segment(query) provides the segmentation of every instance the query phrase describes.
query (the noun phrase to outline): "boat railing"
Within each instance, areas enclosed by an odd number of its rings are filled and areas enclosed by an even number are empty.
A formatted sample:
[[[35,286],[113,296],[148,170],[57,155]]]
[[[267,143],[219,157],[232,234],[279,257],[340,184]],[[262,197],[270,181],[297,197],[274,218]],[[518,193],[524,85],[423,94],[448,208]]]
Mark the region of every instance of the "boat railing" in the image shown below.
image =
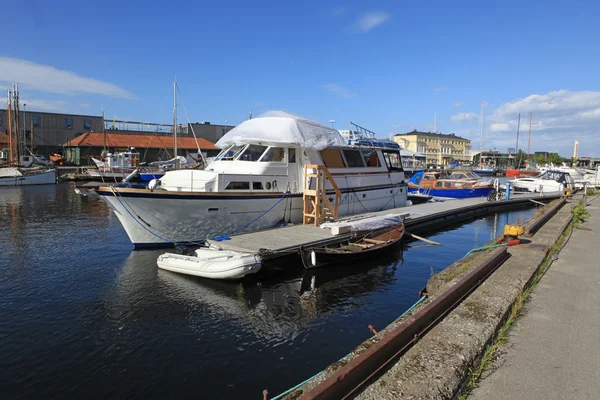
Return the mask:
[[[325,220],[337,220],[339,204],[341,193],[333,177],[326,166],[315,164],[305,164],[304,169],[305,185],[303,193],[303,223],[308,224],[313,223],[316,227]],[[327,194],[327,182],[329,182],[335,193],[334,203],[332,204]],[[315,181],[313,190],[313,178]]]

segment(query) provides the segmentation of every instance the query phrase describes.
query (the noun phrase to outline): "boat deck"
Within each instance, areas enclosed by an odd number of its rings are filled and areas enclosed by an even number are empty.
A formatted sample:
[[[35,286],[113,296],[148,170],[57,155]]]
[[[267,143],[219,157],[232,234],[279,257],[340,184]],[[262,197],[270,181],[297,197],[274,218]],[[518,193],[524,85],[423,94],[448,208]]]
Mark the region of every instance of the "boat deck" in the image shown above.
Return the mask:
[[[517,208],[530,204],[532,199],[538,201],[546,201],[560,197],[563,193],[556,192],[541,194],[516,194],[509,200],[503,200],[496,202],[490,202],[485,198],[471,198],[428,203],[351,216],[341,220],[350,220],[393,213],[409,213],[405,221],[407,231],[417,233],[445,227],[467,219],[484,215],[489,212],[495,212]],[[333,236],[328,229],[321,229],[312,225],[295,225],[245,233],[231,236],[231,240],[208,242],[224,249],[253,253],[267,253],[266,257],[271,259],[297,252],[302,247],[318,247],[344,240],[351,236],[350,234]]]

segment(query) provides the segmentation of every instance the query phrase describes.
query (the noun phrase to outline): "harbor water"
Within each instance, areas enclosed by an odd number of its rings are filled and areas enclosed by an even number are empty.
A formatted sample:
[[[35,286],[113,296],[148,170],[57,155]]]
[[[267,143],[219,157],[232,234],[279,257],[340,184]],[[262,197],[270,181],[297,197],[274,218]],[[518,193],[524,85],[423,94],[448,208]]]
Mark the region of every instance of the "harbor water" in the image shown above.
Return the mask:
[[[300,264],[291,265],[282,273],[255,276],[240,282],[209,281],[158,270],[155,259],[165,250],[133,251],[124,230],[103,201],[86,201],[77,196],[69,185],[61,185],[0,189],[0,221],[3,236],[0,246],[0,390],[4,398],[90,397],[115,398],[262,398],[263,388],[275,395],[304,380],[345,355],[370,336],[369,323],[380,331],[413,304],[430,276],[499,234],[505,223],[524,222],[535,210],[530,209],[494,215],[468,222],[429,236],[443,246],[434,247],[415,242],[405,244],[392,254],[364,262],[319,270],[305,271]]]

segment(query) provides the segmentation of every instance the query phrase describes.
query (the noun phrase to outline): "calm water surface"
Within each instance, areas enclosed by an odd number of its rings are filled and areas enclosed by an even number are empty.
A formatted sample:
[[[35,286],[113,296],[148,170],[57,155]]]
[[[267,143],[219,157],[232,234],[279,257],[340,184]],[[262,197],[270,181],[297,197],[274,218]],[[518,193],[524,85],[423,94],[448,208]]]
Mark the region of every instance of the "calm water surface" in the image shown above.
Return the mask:
[[[0,344],[0,392],[3,398],[80,397],[147,398],[261,398],[263,388],[275,395],[305,379],[346,354],[371,335],[367,327],[370,323],[380,330],[414,303],[431,273],[440,271],[472,248],[483,244],[495,236],[494,227],[527,219],[534,210],[500,214],[474,221],[429,237],[441,243],[443,247],[426,247],[413,243],[386,257],[360,264],[306,272],[301,266],[292,265],[285,274],[260,276],[238,283],[210,281],[180,275],[156,269],[156,257],[164,251],[134,251],[118,221],[103,202],[82,200],[66,185],[0,189]]]

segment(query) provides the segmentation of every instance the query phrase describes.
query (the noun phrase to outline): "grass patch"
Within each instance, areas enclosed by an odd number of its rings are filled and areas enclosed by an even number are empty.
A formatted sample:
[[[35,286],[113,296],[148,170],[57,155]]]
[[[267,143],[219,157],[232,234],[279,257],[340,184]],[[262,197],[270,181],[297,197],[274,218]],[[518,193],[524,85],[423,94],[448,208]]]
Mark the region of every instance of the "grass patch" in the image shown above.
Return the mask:
[[[587,189],[587,195],[590,196],[596,195],[600,193],[598,190],[592,187],[588,188]]]
[[[576,228],[578,228],[590,215],[589,213],[583,204],[583,202],[579,202],[577,205],[572,208],[573,219],[573,223],[574,223]]]
[[[498,330],[495,337],[492,341],[486,348],[480,361],[476,367],[469,369],[469,376],[458,397],[459,400],[466,400],[476,387],[483,374],[491,368],[500,348],[508,339],[508,333],[512,325],[522,312],[524,304],[529,300],[531,294],[551,264],[557,253],[559,253],[571,232],[577,225],[575,221],[575,211],[573,211],[574,218],[551,248],[541,264],[532,278],[529,285],[518,295],[506,318]]]

